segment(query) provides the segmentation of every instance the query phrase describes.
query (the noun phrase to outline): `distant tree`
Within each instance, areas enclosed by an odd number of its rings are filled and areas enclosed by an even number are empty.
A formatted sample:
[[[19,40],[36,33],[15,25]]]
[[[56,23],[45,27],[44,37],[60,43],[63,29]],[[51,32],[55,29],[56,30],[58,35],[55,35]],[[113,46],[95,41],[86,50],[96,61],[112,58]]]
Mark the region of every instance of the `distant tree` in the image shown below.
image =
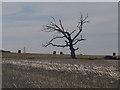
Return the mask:
[[[64,29],[63,25],[61,20],[59,20],[59,24],[56,24],[56,22],[54,18],[52,16],[53,21],[50,21],[50,23],[46,25],[44,25],[42,31],[49,32],[58,32],[60,36],[56,35],[58,36],[53,37],[50,41],[46,42],[46,44],[41,44],[44,45],[46,47],[50,45],[57,47],[63,47],[63,48],[65,47],[69,47],[71,54],[71,58],[76,59],[77,59],[75,54],[75,50],[76,51],[80,48],[76,47],[78,48],[74,48],[74,45],[78,44],[77,43],[81,41],[86,40],[85,38],[84,40],[81,34],[81,33],[83,29],[83,25],[86,23],[88,23],[87,17],[88,19],[88,13],[86,17],[83,17],[82,13],[81,16],[77,25],[78,30],[77,28],[77,30],[73,30],[72,32],[68,32],[68,31]],[[60,44],[62,45],[58,44],[55,44],[53,41],[57,39],[64,39],[65,44]],[[74,35],[73,37],[71,36]],[[80,34],[80,38],[79,36]]]
[[[60,55],[63,55],[63,52],[60,52]]]
[[[18,53],[21,53],[21,50],[18,50]]]
[[[113,52],[113,56],[116,56],[116,54],[117,53]]]
[[[56,51],[53,51],[53,54],[56,54]]]

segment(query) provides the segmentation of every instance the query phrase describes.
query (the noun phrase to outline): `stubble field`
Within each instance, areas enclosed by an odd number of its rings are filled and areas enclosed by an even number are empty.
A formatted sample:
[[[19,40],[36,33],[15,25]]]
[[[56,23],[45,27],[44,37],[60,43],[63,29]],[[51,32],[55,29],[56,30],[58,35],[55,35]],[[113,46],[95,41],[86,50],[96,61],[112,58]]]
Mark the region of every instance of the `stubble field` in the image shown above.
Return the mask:
[[[5,54],[4,52],[3,56],[2,65],[2,87],[5,88],[118,88],[119,82],[119,78],[118,71],[119,73],[118,66],[118,60],[105,60],[101,59],[104,57],[92,56],[82,56],[78,59],[77,60],[71,59],[70,60],[68,56],[64,56],[54,55],[54,57],[51,55],[46,55],[48,56],[43,55],[31,54],[27,55],[29,54],[11,54],[9,53]],[[94,59],[96,58],[97,60]]]

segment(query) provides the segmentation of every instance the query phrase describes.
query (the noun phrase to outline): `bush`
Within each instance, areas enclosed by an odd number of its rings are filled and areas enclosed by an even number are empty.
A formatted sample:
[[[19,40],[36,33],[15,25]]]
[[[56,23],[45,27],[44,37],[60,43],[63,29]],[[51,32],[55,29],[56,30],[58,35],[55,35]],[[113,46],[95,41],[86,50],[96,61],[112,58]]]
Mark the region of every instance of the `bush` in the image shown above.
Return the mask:
[[[90,60],[95,60],[95,58],[87,58]]]
[[[104,59],[109,59],[116,60],[118,58],[111,56],[105,56]]]
[[[63,55],[63,52],[60,52],[60,55]]]
[[[53,54],[56,54],[56,51],[53,51]]]

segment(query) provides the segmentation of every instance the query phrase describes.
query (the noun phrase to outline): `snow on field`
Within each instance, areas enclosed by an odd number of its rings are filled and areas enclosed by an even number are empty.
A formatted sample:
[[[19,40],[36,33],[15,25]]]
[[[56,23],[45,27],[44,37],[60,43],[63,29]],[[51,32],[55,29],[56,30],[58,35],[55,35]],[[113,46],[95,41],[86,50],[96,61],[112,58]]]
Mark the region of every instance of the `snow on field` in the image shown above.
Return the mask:
[[[68,63],[70,62],[66,63],[61,62],[63,61],[58,60],[57,63],[54,59],[52,62],[48,60],[12,60],[14,59],[10,60],[5,60],[3,59],[2,63],[15,65],[28,67],[29,69],[29,67],[42,68],[48,70],[64,71],[71,72],[80,73],[82,72],[85,76],[87,73],[88,72],[97,73],[100,77],[102,74],[106,74],[112,78],[113,78],[119,79],[118,72],[118,68],[116,64],[116,67],[111,65],[97,65],[93,63],[86,64],[87,61],[84,61],[84,64],[79,62],[80,63]]]

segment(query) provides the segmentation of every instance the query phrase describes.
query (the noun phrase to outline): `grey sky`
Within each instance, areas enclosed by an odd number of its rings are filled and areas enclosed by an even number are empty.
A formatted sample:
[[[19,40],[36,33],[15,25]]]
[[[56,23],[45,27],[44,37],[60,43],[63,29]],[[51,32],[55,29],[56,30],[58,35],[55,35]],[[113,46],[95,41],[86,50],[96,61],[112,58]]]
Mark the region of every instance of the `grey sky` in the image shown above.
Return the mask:
[[[19,49],[23,49],[24,45],[26,48],[27,52],[36,53],[52,53],[53,50],[55,50],[59,53],[62,50],[65,54],[69,54],[69,49],[67,48],[57,48],[50,46],[46,48],[41,46],[44,42],[48,41],[49,39],[53,37],[54,33],[46,33],[41,31],[42,25],[49,23],[50,17],[51,16],[53,16],[56,20],[57,22],[60,18],[62,20],[64,27],[70,31],[76,29],[76,27],[78,20],[80,16],[80,11],[85,17],[88,12],[89,16],[89,21],[91,22],[85,25],[82,33],[84,38],[88,39],[87,40],[83,42],[81,42],[76,45],[80,48],[76,53],[79,54],[81,53],[86,54],[100,54],[98,55],[105,54],[111,54],[114,52],[118,53],[118,3],[116,2],[108,3],[102,2],[104,3],[96,2],[91,3],[93,2],[87,3],[89,2],[81,3],[83,2],[69,3],[64,3],[66,2],[60,3],[50,3],[34,2],[30,3],[20,2],[17,3],[13,2],[9,3],[7,2],[3,2],[2,7],[2,15],[3,23],[2,21],[3,27],[3,49],[8,50],[15,52]],[[58,42],[61,43],[63,42]]]
[[[0,13],[0,48],[2,48],[2,13]],[[2,3],[0,1],[0,7],[2,7]],[[0,8],[0,12],[2,12],[2,8]]]

